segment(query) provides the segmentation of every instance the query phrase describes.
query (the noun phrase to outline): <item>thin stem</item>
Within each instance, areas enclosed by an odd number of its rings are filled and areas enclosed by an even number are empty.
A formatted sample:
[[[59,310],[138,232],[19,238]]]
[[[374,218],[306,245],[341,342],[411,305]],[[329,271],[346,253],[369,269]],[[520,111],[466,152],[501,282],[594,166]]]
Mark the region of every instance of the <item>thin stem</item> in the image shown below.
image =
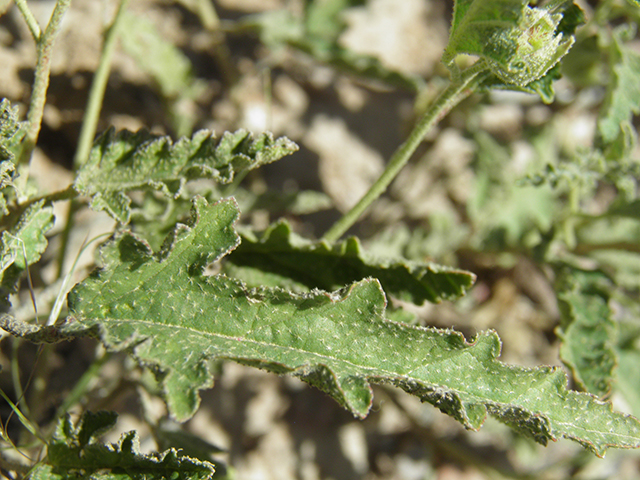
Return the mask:
[[[195,10],[201,21],[206,29],[212,31],[218,30],[220,26],[220,20],[215,8],[214,4],[209,0],[197,0]]]
[[[580,201],[579,197],[579,187],[574,186],[570,188],[569,195],[569,203],[570,215],[565,219],[563,227],[564,231],[565,241],[568,248],[570,250],[574,249],[577,243],[576,236],[576,226],[577,220],[576,215],[579,211],[579,205]]]
[[[129,0],[120,0],[119,6],[112,23],[105,33],[103,47],[98,67],[95,72],[79,137],[78,144],[74,160],[74,164],[76,168],[82,166],[88,159],[96,131],[103,100],[109,76],[113,54],[115,50],[116,41],[118,36],[118,31],[125,8]]]
[[[35,41],[38,42],[42,34],[41,29],[37,21],[33,15],[26,2],[26,0],[15,0],[15,4],[21,13]]]
[[[17,403],[19,403],[24,397],[25,392],[21,380],[21,374],[19,366],[18,353],[22,341],[18,338],[14,338],[12,343],[11,368],[11,375],[15,397],[18,399]],[[22,409],[28,417],[30,414],[29,409],[25,402],[22,407]]]
[[[56,38],[61,28],[62,19],[68,8],[71,0],[58,0],[45,31],[37,38],[37,57],[35,75],[27,120],[27,129],[18,160],[18,164],[25,165],[29,163],[39,135],[42,121],[47,90],[49,85],[52,49]],[[27,174],[22,177],[22,184],[26,184]]]
[[[406,164],[422,141],[427,132],[447,114],[450,110],[473,92],[477,86],[481,82],[488,71],[484,62],[479,61],[465,71],[452,83],[448,86],[425,113],[416,125],[405,142],[396,150],[383,173],[356,205],[339,220],[324,234],[323,240],[330,242],[335,242],[356,222],[361,215],[386,189],[400,171]]]
[[[67,250],[71,233],[74,223],[74,213],[78,210],[79,204],[75,199],[71,199],[69,207],[66,214],[65,226],[60,236],[60,248],[58,249],[56,261],[56,274],[55,278],[58,279],[63,275],[64,268]]]
[[[39,202],[43,200],[46,202],[53,202],[73,199],[77,197],[78,195],[72,184],[65,189],[43,195],[31,198],[26,201],[22,203],[17,206],[22,210],[23,210],[34,204]]]

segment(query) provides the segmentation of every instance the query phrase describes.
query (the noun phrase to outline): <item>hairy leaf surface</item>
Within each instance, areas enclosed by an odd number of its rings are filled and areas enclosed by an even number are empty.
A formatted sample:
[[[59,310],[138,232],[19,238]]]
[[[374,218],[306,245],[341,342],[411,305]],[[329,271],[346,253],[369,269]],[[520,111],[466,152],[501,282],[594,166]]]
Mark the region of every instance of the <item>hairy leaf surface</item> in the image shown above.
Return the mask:
[[[117,132],[112,128],[96,139],[88,161],[79,172],[74,185],[78,192],[92,197],[92,207],[97,210],[105,210],[121,223],[129,222],[131,201],[125,191],[149,187],[163,192],[168,195],[176,195],[187,180],[198,178],[210,178],[222,183],[230,183],[238,172],[246,171],[277,160],[296,151],[297,145],[285,137],[274,139],[270,133],[264,133],[255,138],[246,130],[239,130],[234,133],[227,132],[219,139],[212,132],[205,130],[198,131],[190,138],[183,138],[174,143],[166,136],[153,135],[146,131],[134,133],[127,131]]]
[[[507,365],[497,361],[501,345],[495,332],[486,332],[469,344],[461,334],[452,331],[409,326],[384,319],[386,299],[377,279],[365,279],[337,292],[313,291],[303,295],[269,288],[248,289],[241,281],[220,275],[203,276],[205,265],[222,257],[240,242],[233,226],[239,212],[231,200],[208,206],[202,198],[196,198],[192,223],[179,227],[157,255],[131,234],[120,234],[103,252],[104,268],[74,288],[69,297],[71,320],[63,327],[67,332],[97,335],[109,350],[129,349],[143,365],[152,366],[162,381],[169,409],[179,421],[192,417],[199,404],[198,390],[213,383],[206,361],[210,358],[228,359],[277,373],[290,373],[327,392],[356,416],[366,417],[372,403],[371,383],[391,383],[429,402],[473,430],[480,427],[488,413],[542,443],[562,436],[574,439],[601,456],[609,446],[632,447],[640,446],[640,424],[635,418],[612,412],[611,405],[597,401],[593,396],[566,390],[566,375],[557,367],[525,368]]]
[[[97,437],[114,426],[117,418],[115,412],[85,412],[77,426],[73,425],[68,415],[61,419],[49,444],[47,461],[37,466],[30,477],[39,480],[58,480],[74,478],[89,478],[98,480],[157,479],[204,480],[212,477],[214,472],[213,464],[184,456],[173,448],[164,452],[146,455],[139,452],[139,441],[137,432],[133,431],[123,434],[117,444],[102,444],[97,441]]]
[[[12,107],[10,102],[4,98],[0,102],[0,214],[4,215],[8,214],[7,204],[10,200],[9,199],[15,197],[15,193],[12,188],[14,178],[16,174],[14,160],[16,151],[24,135],[25,131],[24,123],[18,121],[18,107]]]
[[[462,296],[475,280],[475,275],[469,272],[432,263],[420,263],[403,260],[375,259],[367,255],[357,237],[351,237],[342,242],[331,245],[326,242],[312,242],[296,235],[286,221],[279,221],[257,238],[249,232],[242,237],[242,244],[226,258],[231,265],[224,267],[235,276],[239,276],[251,286],[256,286],[253,281],[269,280],[263,273],[279,279],[289,279],[309,289],[318,288],[325,290],[333,290],[367,277],[377,278],[387,294],[420,305],[426,301],[437,302],[454,299]]]
[[[21,215],[16,224],[7,230],[3,231],[0,237],[0,305],[7,301],[8,294],[14,291],[21,274],[28,266],[37,262],[49,243],[45,236],[46,232],[52,228],[54,220],[53,209],[50,205],[45,206],[45,201],[40,201],[27,208]]]
[[[456,0],[449,42],[443,56],[443,62],[455,71],[454,60],[460,54],[476,55],[485,61],[495,76],[484,83],[486,87],[515,89],[539,94],[546,103],[550,102],[554,96],[551,82],[559,76],[558,70],[553,68],[570,49],[574,41],[572,34],[583,19],[580,9],[570,0],[560,0],[549,2],[541,8],[529,7],[527,0],[500,0],[488,2],[483,0]]]
[[[18,107],[13,107],[7,99],[0,100],[0,162],[14,159],[14,154],[13,150],[17,147],[24,136],[25,132],[25,123],[19,121]]]
[[[559,276],[557,295],[562,316],[562,322],[557,332],[562,341],[560,355],[563,361],[571,370],[577,382],[583,389],[600,397],[610,394],[613,378],[613,371],[617,364],[617,359],[614,349],[614,345],[617,328],[612,318],[607,287],[610,282],[604,274],[596,271],[590,272],[567,268]]]

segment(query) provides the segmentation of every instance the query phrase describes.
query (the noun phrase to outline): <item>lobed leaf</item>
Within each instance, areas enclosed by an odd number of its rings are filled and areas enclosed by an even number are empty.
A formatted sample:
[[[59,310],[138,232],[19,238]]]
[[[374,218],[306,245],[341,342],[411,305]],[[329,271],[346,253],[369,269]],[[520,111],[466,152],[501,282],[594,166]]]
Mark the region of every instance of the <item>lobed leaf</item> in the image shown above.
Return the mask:
[[[280,221],[270,227],[258,237],[248,232],[242,236],[242,242],[226,259],[225,270],[234,276],[238,276],[251,286],[263,285],[271,279],[276,279],[290,288],[314,289],[333,290],[367,277],[377,278],[388,295],[420,305],[426,301],[433,302],[456,299],[464,294],[475,282],[475,275],[469,272],[440,265],[431,262],[420,263],[403,260],[377,259],[367,255],[356,236],[332,245],[324,241],[314,242],[305,239],[292,232],[290,225],[285,221]]]
[[[284,137],[274,140],[270,133],[263,133],[254,139],[251,133],[241,129],[234,133],[226,132],[219,140],[212,132],[205,130],[198,131],[190,138],[183,138],[173,144],[169,137],[154,135],[144,131],[135,133],[124,131],[116,133],[114,129],[109,129],[96,139],[88,161],[78,173],[73,187],[80,193],[92,197],[92,207],[97,210],[105,210],[122,224],[129,221],[131,200],[125,195],[126,191],[143,188],[154,188],[168,195],[176,196],[186,181],[197,178],[210,178],[222,183],[230,183],[237,173],[253,169],[281,158],[299,149],[296,144]]]
[[[197,195],[203,196],[209,202],[215,202],[221,198],[222,194],[216,185],[210,184],[205,185],[201,184],[186,185],[181,194],[178,198],[170,198],[158,195],[152,191],[148,191],[132,202],[130,223],[133,231],[141,236],[155,249],[159,248],[167,235],[174,227],[177,222],[188,218],[192,204],[191,199]],[[234,197],[238,203],[241,211],[247,214],[259,210],[278,216],[285,212],[295,215],[304,215],[331,208],[332,204],[331,199],[325,194],[320,192],[307,190],[299,191],[285,191],[269,190],[257,194],[239,186],[234,188]]]
[[[96,437],[114,426],[117,416],[114,412],[85,412],[77,427],[73,425],[68,415],[61,419],[49,444],[47,462],[37,465],[30,477],[37,480],[53,480],[75,478],[89,478],[99,480],[115,479],[122,480],[143,478],[151,480],[156,479],[204,480],[213,477],[214,469],[211,463],[190,458],[180,454],[172,448],[164,452],[145,455],[140,453],[137,432],[124,433],[117,444],[104,444],[96,442]]]
[[[612,412],[611,405],[597,400],[591,395],[568,391],[563,371],[553,367],[525,368],[507,365],[497,361],[501,345],[495,332],[483,333],[469,344],[460,333],[389,322],[384,316],[386,299],[377,279],[365,279],[335,293],[316,290],[302,295],[270,288],[249,289],[240,281],[221,275],[203,276],[205,265],[220,258],[238,245],[239,239],[232,226],[239,214],[233,200],[208,206],[202,198],[195,198],[192,222],[178,226],[161,251],[155,255],[145,243],[128,233],[120,233],[103,251],[103,268],[75,287],[68,297],[72,321],[61,327],[67,334],[94,334],[111,350],[130,350],[141,364],[153,367],[162,382],[169,410],[179,421],[191,418],[199,404],[198,390],[210,386],[213,380],[206,364],[209,358],[228,359],[281,374],[290,373],[328,393],[359,418],[367,415],[372,401],[371,383],[391,383],[429,402],[473,430],[480,427],[488,413],[544,444],[563,436],[577,441],[600,456],[610,447],[640,447],[640,424],[635,418]]]
[[[570,368],[577,383],[581,388],[600,397],[604,397],[610,393],[612,386],[614,371],[617,365],[617,358],[614,347],[617,330],[609,304],[609,295],[607,289],[610,285],[608,277],[597,271],[589,272],[566,267],[559,272],[559,276],[556,294],[558,299],[562,319],[561,324],[556,331],[561,340],[560,355],[563,362]]]

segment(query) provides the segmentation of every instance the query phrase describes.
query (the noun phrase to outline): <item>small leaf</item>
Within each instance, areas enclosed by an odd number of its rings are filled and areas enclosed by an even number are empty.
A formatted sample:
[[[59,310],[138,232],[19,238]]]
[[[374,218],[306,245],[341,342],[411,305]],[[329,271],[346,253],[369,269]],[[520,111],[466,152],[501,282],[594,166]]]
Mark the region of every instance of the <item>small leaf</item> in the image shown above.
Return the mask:
[[[163,35],[152,21],[144,17],[125,10],[122,15],[119,26],[119,40],[125,52],[135,61],[135,65],[151,77],[168,108],[174,129],[180,135],[191,133],[196,120],[195,116],[187,106],[205,90],[204,82],[195,78],[193,74],[191,61],[179,48],[167,39],[167,34]]]
[[[164,98],[173,98],[185,95],[186,91],[193,87],[194,77],[193,79],[191,62],[181,51],[164,37],[150,20],[125,10],[121,20],[120,40],[124,49],[132,58],[136,60],[136,64],[151,76],[157,83]]]
[[[344,31],[346,24],[342,19],[343,10],[352,5],[361,4],[361,0],[332,0],[307,3],[304,15],[300,17],[292,15],[289,10],[279,9],[268,11],[259,15],[252,15],[240,22],[243,27],[257,30],[263,43],[274,49],[285,45],[299,50],[319,61],[350,74],[379,81],[418,93],[424,85],[424,80],[416,75],[405,74],[388,69],[375,57],[359,54],[342,46],[339,40],[340,34]]]
[[[366,254],[357,238],[351,237],[342,242],[330,245],[326,242],[311,242],[295,234],[286,221],[280,221],[272,226],[259,237],[244,235],[240,246],[225,259],[234,266],[224,267],[234,275],[239,275],[252,286],[258,286],[253,282],[264,278],[258,272],[263,272],[272,277],[294,280],[291,285],[303,286],[307,289],[319,288],[325,290],[333,290],[367,277],[377,278],[388,295],[420,305],[426,301],[435,302],[455,299],[463,295],[474,283],[475,275],[469,272],[432,263],[419,263],[401,259],[397,260],[371,258]]]
[[[152,366],[162,383],[169,409],[178,421],[192,417],[199,404],[198,390],[213,383],[207,365],[208,358],[227,359],[280,374],[290,373],[328,393],[359,418],[367,415],[372,401],[371,383],[390,383],[429,402],[473,430],[480,427],[488,413],[543,444],[563,436],[577,441],[600,456],[610,447],[640,447],[640,424],[635,418],[612,412],[611,405],[597,401],[593,396],[566,390],[566,377],[560,368],[523,368],[497,362],[501,344],[495,332],[482,333],[470,344],[457,332],[392,323],[383,317],[387,300],[377,280],[366,279],[338,292],[313,291],[300,296],[280,289],[249,289],[241,282],[222,275],[203,276],[204,265],[222,257],[239,243],[232,225],[239,213],[231,200],[208,206],[203,199],[195,199],[192,222],[178,226],[159,254],[153,254],[145,244],[128,233],[119,234],[103,251],[104,268],[74,288],[69,297],[69,309],[76,320],[62,327],[66,334],[96,334],[109,350],[130,350],[142,365]]]
[[[617,365],[617,357],[614,350],[614,343],[617,330],[609,304],[609,295],[607,291],[610,281],[604,274],[596,271],[591,272],[578,270],[569,267],[560,270],[556,292],[562,317],[561,324],[556,331],[562,342],[560,353],[561,359],[571,370],[578,385],[585,390],[600,397],[607,396],[611,390],[613,379],[613,371]]]
[[[97,210],[104,210],[122,223],[128,223],[130,216],[130,199],[124,192],[135,189],[152,188],[175,197],[188,179],[209,178],[222,183],[230,183],[236,174],[277,160],[296,151],[299,147],[283,136],[275,141],[270,133],[263,133],[254,139],[249,132],[242,130],[232,133],[227,132],[218,140],[211,131],[203,130],[197,132],[190,138],[183,138],[174,143],[166,136],[153,135],[145,131],[135,133],[124,131],[116,133],[114,129],[109,129],[96,140],[88,161],[78,173],[74,186],[79,193],[92,196],[92,207]]]
[[[8,100],[2,99],[0,102],[0,215],[7,215],[9,212],[6,205],[16,196],[13,190],[13,181],[16,174],[15,165],[13,161],[16,153],[25,134],[25,124],[18,121],[18,107],[12,107]]]
[[[617,139],[623,124],[631,122],[632,114],[640,114],[640,83],[638,79],[640,75],[640,55],[630,46],[624,44],[625,38],[628,34],[628,28],[620,27],[613,31],[610,53],[612,78],[608,83],[607,97],[598,120],[598,131],[602,142],[606,145]]]
[[[2,168],[3,180],[6,167],[4,164],[5,160],[14,160],[14,150],[19,144],[25,133],[25,123],[19,122],[18,107],[12,107],[10,102],[6,99],[0,100],[0,161],[4,167]],[[0,189],[4,186],[0,182]]]
[[[21,274],[28,266],[37,262],[47,246],[46,232],[53,227],[54,219],[52,206],[46,205],[43,200],[30,206],[21,215],[16,225],[2,232],[0,239],[0,304],[7,301],[8,294],[16,291],[16,286]]]
[[[114,426],[117,416],[114,412],[85,412],[77,427],[73,425],[68,415],[60,420],[53,438],[48,446],[48,456],[45,463],[39,464],[31,474],[31,478],[46,480],[77,478],[132,480],[142,478],[153,480],[167,479],[204,480],[212,477],[214,469],[211,463],[190,458],[180,454],[172,448],[162,453],[144,454],[139,453],[139,440],[135,431],[123,434],[117,444],[98,444],[96,437]]]

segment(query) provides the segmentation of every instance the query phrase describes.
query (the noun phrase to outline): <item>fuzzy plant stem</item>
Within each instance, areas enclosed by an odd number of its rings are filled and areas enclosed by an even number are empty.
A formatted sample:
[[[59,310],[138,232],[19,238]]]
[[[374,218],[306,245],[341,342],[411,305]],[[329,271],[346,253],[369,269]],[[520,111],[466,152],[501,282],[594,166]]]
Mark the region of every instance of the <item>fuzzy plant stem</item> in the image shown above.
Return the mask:
[[[120,0],[117,12],[110,26],[105,32],[103,45],[98,67],[95,72],[88,99],[74,159],[74,165],[76,169],[85,164],[88,160],[95,135],[110,72],[111,62],[115,48],[119,27],[124,12],[129,0]],[[56,278],[60,278],[63,272],[69,238],[73,225],[73,216],[78,207],[72,197],[71,205],[68,211],[64,230],[61,237],[61,245],[58,252]]]
[[[442,119],[454,107],[473,92],[484,78],[488,71],[485,62],[479,61],[475,64],[461,73],[440,95],[424,114],[414,128],[405,142],[398,148],[389,161],[383,173],[356,205],[341,218],[325,233],[322,240],[329,242],[335,242],[359,219],[362,214],[387,188],[400,171],[407,163],[430,129]]]
[[[26,0],[15,0],[16,7],[18,8],[24,19],[33,37],[34,41],[39,42],[41,35],[41,30],[39,25],[37,21],[28,7]]]
[[[80,133],[74,161],[75,168],[82,166],[87,160],[89,156],[95,135],[110,72],[111,62],[115,48],[119,27],[124,12],[129,0],[120,0],[117,12],[112,23],[105,33],[102,52],[98,66],[94,76]]]
[[[37,58],[33,85],[27,120],[27,129],[18,160],[19,165],[28,165],[40,132],[50,75],[52,49],[56,38],[61,28],[62,19],[69,7],[71,0],[58,0],[56,4],[44,33],[40,34],[36,40],[36,52]],[[24,4],[20,9],[34,37],[38,32],[37,23]],[[26,171],[21,182],[26,183]]]

